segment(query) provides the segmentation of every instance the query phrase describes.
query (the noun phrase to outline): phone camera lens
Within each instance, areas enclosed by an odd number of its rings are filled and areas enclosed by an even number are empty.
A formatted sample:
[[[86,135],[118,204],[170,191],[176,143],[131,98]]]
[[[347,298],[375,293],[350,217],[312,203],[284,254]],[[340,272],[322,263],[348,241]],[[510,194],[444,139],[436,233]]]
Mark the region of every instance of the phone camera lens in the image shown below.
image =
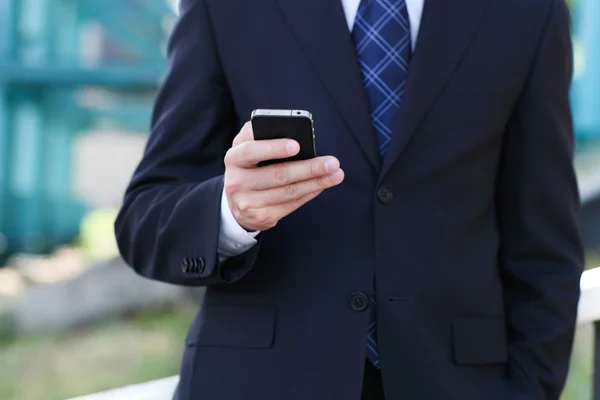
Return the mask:
[[[302,113],[300,112],[295,113],[298,115],[299,115]]]

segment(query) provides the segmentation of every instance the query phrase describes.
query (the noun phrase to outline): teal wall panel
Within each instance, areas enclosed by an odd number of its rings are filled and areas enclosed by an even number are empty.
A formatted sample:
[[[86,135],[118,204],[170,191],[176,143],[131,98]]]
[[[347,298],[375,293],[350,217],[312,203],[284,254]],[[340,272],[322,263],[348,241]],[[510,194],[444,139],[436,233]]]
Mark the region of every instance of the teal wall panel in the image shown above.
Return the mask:
[[[73,168],[73,145],[76,135],[100,122],[112,121],[113,126],[122,126],[128,129],[147,130],[152,96],[166,68],[164,49],[168,34],[165,30],[167,19],[175,16],[165,0],[0,0],[0,239],[7,237],[12,251],[39,252],[73,239],[77,234],[80,221],[87,207],[75,196],[71,187]],[[102,36],[101,46],[97,48],[101,59],[89,61],[82,58],[82,50],[89,43],[81,43],[83,32],[92,24]],[[75,94],[89,87],[112,93],[116,101],[103,104],[82,103]],[[3,258],[3,246],[0,246],[0,266]]]
[[[77,233],[79,222],[86,209],[73,198],[71,187],[71,177],[73,168],[72,161],[73,139],[76,131],[73,127],[74,117],[70,115],[69,109],[62,105],[71,103],[72,92],[66,89],[47,92],[45,100],[46,118],[45,122],[46,138],[44,149],[45,168],[42,175],[43,183],[41,188],[43,192],[42,215],[43,220],[42,227],[44,235],[50,243],[59,243]]]
[[[75,65],[80,47],[79,34],[81,27],[79,16],[79,5],[80,1],[68,0],[54,0],[52,3],[52,13],[50,13],[51,33],[50,59],[59,62],[62,66],[69,65]],[[102,4],[105,0],[100,1]]]
[[[580,139],[600,139],[600,0],[577,0],[573,16],[574,21],[575,53],[578,60],[572,94],[574,119],[577,133]]]
[[[51,28],[49,24],[50,6],[51,0],[19,0],[17,4],[19,8],[17,12],[19,16],[18,23],[19,42],[18,55],[21,62],[25,65],[38,65],[42,64],[48,60],[50,50]]]
[[[8,92],[7,88],[4,86],[0,86],[0,235],[5,236],[8,222],[7,218],[8,208],[8,198],[9,194],[8,187],[9,165],[10,144],[9,137],[10,126],[9,117]],[[3,251],[0,247],[0,253]]]
[[[43,235],[41,224],[42,186],[43,182],[42,173],[44,162],[44,124],[42,111],[35,95],[32,91],[21,90],[15,100],[12,148],[11,152],[9,189],[11,193],[11,200],[9,220],[10,222],[8,236],[9,240],[17,241],[23,244],[22,250],[28,252],[37,252],[42,247]]]
[[[9,179],[9,163],[11,127],[10,123],[11,119],[11,106],[8,99],[9,93],[9,89],[8,85],[0,83],[0,260],[2,259],[2,255],[6,250],[5,238],[8,229],[9,197],[8,183]],[[14,58],[16,40],[14,36],[16,32],[15,26],[16,22],[16,8],[13,0],[0,1],[0,63],[5,63]],[[0,76],[2,76],[2,71],[0,68]]]

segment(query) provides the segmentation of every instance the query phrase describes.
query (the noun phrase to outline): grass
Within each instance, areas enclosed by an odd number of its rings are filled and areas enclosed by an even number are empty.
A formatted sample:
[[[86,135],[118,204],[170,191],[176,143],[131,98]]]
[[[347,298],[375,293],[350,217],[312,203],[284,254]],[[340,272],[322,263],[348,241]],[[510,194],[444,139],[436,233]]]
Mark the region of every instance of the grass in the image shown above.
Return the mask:
[[[575,339],[574,348],[571,362],[570,371],[564,393],[561,400],[579,400],[592,398],[593,353],[594,345],[594,332],[592,324],[578,328]],[[586,269],[594,268],[600,266],[600,254],[596,253],[588,253],[586,257]]]
[[[586,255],[586,269],[594,268],[596,267],[600,267],[600,252],[588,252]]]
[[[590,325],[580,327],[576,334],[574,349],[568,379],[562,398],[562,400],[586,400],[592,398],[593,349],[594,348],[593,339],[593,327]]]
[[[177,374],[185,337],[194,311],[186,308],[180,308],[170,312],[156,315],[139,315],[123,321],[117,321],[87,328],[67,335],[55,335],[32,338],[0,343],[0,400],[59,400]]]

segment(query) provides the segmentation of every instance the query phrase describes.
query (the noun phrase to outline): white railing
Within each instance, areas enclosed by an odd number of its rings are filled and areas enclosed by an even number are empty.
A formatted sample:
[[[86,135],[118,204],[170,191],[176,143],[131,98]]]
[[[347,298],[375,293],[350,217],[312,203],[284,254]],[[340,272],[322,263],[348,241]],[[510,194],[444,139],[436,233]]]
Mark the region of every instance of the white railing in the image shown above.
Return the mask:
[[[69,400],[171,400],[179,378],[176,376],[145,383],[144,383],[85,396]],[[581,283],[581,288],[582,292],[579,304],[578,317],[577,324],[582,325],[600,321],[600,267],[583,272]],[[595,368],[596,379],[594,380],[596,393],[600,393],[599,379],[600,375],[599,368]],[[600,327],[596,326],[596,343],[600,343]],[[600,346],[597,345],[596,366],[600,361]]]
[[[178,376],[175,376],[150,382],[120,388],[76,398],[70,400],[171,400],[173,396],[175,389],[179,379]]]
[[[579,302],[578,315],[577,321],[578,325],[583,325],[594,322],[600,321],[600,267],[588,270],[583,273],[580,286],[581,288],[581,297]]]

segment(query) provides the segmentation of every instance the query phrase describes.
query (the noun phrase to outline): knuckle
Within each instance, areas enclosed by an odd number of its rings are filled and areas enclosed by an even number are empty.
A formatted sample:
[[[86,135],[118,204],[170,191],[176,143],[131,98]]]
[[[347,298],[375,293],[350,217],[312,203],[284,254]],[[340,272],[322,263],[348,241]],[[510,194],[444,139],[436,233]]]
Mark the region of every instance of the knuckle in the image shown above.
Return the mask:
[[[231,148],[227,150],[227,151],[224,158],[224,163],[226,166],[230,166],[234,165],[235,156],[235,152],[233,148]]]
[[[224,189],[227,194],[230,195],[237,193],[241,188],[241,182],[226,176],[224,184]]]
[[[331,186],[331,179],[328,177],[327,176],[323,177],[317,178],[317,184],[318,188],[323,189],[328,187]]]
[[[286,182],[286,175],[285,166],[282,165],[278,165],[274,167],[274,178],[277,183],[281,183],[282,184]]]
[[[239,145],[239,149],[242,159],[247,160],[251,158],[252,156],[252,150],[250,144],[252,142],[244,142]]]
[[[270,229],[276,226],[278,222],[276,219],[270,216],[268,216],[261,220],[260,225],[263,226],[263,229],[266,230]]]
[[[316,160],[312,160],[310,164],[310,177],[312,178],[320,176],[320,164]]]
[[[243,212],[242,212],[238,209],[234,209],[233,211],[232,209],[232,214],[236,220],[237,221],[243,221],[245,218],[246,217]]]
[[[251,209],[252,208],[252,204],[250,201],[246,200],[241,200],[237,202],[237,209],[242,212],[245,212]]]
[[[297,185],[291,184],[290,185],[286,185],[284,188],[284,193],[287,198],[293,198],[297,197],[298,193],[298,189]]]
[[[261,226],[269,226],[272,222],[270,213],[265,209],[261,209],[253,212],[253,216],[252,218],[255,222]]]

